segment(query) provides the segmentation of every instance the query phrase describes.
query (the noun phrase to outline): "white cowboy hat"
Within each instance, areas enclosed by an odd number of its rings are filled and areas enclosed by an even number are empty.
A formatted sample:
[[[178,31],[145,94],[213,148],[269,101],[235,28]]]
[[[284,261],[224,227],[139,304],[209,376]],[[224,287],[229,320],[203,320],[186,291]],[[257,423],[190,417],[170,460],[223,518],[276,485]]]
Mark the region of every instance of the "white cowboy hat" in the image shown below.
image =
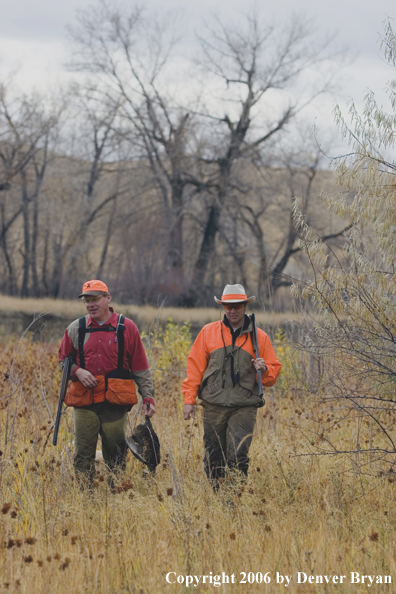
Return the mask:
[[[240,284],[230,285],[227,284],[224,289],[222,297],[220,300],[215,296],[214,299],[218,304],[245,303],[251,303],[255,301],[255,296],[247,297],[244,287]]]

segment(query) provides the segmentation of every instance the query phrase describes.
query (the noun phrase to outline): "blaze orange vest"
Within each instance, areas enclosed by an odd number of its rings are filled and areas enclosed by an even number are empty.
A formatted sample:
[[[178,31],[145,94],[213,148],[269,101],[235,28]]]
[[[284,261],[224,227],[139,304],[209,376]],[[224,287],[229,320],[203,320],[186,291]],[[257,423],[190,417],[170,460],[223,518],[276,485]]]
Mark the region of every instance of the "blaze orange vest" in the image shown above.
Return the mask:
[[[81,368],[85,369],[84,344],[86,332],[116,332],[117,336],[118,350],[118,361],[117,368],[105,375],[95,376],[97,383],[96,388],[86,388],[80,381],[72,381],[65,398],[65,405],[73,407],[82,407],[106,401],[113,404],[128,406],[132,406],[137,403],[137,398],[135,386],[130,370],[123,368],[124,350],[124,316],[120,314],[116,329],[111,326],[95,328],[87,328],[85,316],[79,319],[78,340],[79,362]]]

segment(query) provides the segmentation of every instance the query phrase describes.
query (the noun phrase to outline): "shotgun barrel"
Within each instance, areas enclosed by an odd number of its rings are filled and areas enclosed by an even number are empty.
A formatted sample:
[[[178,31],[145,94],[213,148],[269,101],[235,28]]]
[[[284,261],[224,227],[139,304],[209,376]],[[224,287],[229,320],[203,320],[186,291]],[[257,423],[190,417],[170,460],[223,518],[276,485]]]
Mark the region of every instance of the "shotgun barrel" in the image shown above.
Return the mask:
[[[53,444],[55,446],[57,445],[57,441],[60,422],[62,414],[63,404],[67,390],[68,383],[70,376],[71,366],[73,359],[71,356],[65,359],[64,362],[63,372],[60,393],[57,412],[56,419],[54,427]]]
[[[259,358],[259,350],[257,333],[257,329],[255,315],[253,312],[250,316],[250,318],[252,322],[252,331],[255,356],[256,359]],[[259,396],[263,398],[263,394],[262,375],[261,370],[257,370],[258,385],[259,391]]]

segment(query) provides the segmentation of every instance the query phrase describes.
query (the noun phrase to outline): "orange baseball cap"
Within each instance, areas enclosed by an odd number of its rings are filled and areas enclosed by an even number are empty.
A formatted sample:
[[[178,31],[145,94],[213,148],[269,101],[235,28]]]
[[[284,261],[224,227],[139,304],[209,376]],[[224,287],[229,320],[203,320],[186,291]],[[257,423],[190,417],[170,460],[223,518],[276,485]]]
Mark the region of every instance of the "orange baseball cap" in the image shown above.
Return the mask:
[[[107,285],[103,282],[99,280],[91,280],[86,282],[85,282],[82,288],[82,294],[79,295],[79,298],[86,296],[97,296],[103,293],[109,293]]]

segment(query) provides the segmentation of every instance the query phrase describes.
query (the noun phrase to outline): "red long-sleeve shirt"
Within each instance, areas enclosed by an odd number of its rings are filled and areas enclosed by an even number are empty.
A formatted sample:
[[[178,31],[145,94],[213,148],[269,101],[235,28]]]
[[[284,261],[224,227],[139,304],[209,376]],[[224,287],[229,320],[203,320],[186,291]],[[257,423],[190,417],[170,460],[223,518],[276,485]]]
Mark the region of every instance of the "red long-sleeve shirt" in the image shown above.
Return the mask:
[[[94,332],[85,334],[84,350],[85,368],[94,375],[105,375],[117,368],[118,360],[118,346],[116,332]],[[130,369],[133,373],[149,369],[149,365],[138,329],[132,320],[125,318],[124,345],[124,369]],[[73,368],[72,375],[73,380],[76,380],[75,373],[80,366],[78,347],[78,319],[68,326],[63,337],[59,350],[59,358],[60,362],[70,355],[75,355],[76,364]],[[112,315],[108,321],[101,325],[89,316],[86,323],[87,328],[92,327],[96,328],[110,326],[116,328],[119,316],[111,307]]]

